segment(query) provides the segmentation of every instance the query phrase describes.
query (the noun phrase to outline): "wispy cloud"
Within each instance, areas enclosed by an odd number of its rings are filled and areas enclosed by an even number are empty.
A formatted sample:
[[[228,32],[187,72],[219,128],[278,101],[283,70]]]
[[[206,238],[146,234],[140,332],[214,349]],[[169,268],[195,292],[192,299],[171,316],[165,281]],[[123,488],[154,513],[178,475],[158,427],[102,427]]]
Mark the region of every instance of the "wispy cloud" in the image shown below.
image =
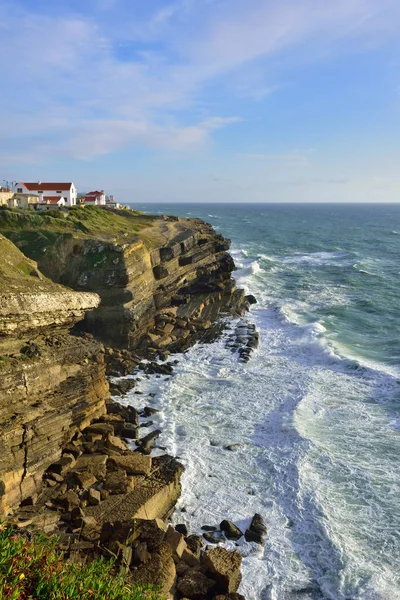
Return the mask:
[[[257,71],[257,84],[236,93],[259,101],[279,89],[280,84],[265,74],[268,60],[295,46],[303,51],[308,42],[309,61],[314,59],[312,49],[328,44],[340,50],[344,40],[387,36],[396,32],[400,8],[397,0],[340,0],[328,3],[317,0],[285,0],[279,3],[271,0],[181,0],[168,5],[157,1],[152,11],[139,0],[91,0],[98,11],[76,13],[67,2],[65,12],[60,13],[60,5],[46,12],[32,12],[32,3],[20,0],[2,4],[0,11],[0,61],[4,84],[0,98],[0,114],[3,124],[2,141],[9,154],[8,163],[34,155],[38,161],[55,155],[85,158],[116,151],[138,144],[173,150],[201,146],[220,128],[232,126],[242,119],[238,116],[215,114],[203,96],[206,86],[232,74],[245,73],[250,65]],[[307,164],[309,156],[292,153],[285,155],[247,155],[252,158],[296,164]],[[116,49],[128,44],[138,51],[122,59]],[[196,102],[201,98],[201,110]]]

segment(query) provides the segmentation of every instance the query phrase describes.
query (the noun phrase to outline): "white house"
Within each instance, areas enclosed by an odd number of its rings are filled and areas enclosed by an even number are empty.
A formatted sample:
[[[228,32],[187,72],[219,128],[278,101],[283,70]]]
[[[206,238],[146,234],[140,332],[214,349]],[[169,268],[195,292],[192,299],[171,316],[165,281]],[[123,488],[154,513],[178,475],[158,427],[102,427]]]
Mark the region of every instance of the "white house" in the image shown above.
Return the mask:
[[[67,206],[76,206],[77,194],[76,188],[72,182],[63,183],[45,182],[36,182],[32,183],[18,182],[13,187],[13,193],[26,194],[32,192],[39,195],[41,199],[45,197],[56,197],[59,199],[61,196],[65,198]]]
[[[103,207],[106,203],[106,199],[105,194],[103,190],[99,191],[98,190],[90,192],[83,197],[83,201],[85,205],[103,205]]]

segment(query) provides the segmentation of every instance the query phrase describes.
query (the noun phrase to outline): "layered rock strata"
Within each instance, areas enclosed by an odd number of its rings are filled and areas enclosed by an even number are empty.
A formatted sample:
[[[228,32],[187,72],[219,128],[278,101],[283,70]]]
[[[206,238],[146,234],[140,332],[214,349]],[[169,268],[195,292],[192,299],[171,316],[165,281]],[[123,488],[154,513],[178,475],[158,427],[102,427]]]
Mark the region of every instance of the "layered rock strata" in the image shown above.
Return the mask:
[[[85,329],[94,333],[110,346],[134,349],[172,350],[191,343],[195,337],[204,336],[221,313],[239,314],[245,306],[244,292],[237,289],[231,274],[234,268],[233,260],[227,252],[231,243],[215,232],[211,226],[197,219],[183,219],[175,217],[156,217],[137,234],[108,235],[103,231],[100,237],[87,234],[61,235],[57,237],[57,259],[51,247],[43,242],[39,253],[36,244],[27,243],[25,232],[17,227],[3,226],[0,218],[0,228],[29,256],[35,257],[42,272],[54,280],[78,291],[97,292],[101,298],[100,306],[85,316]],[[113,211],[106,214],[111,223],[114,217],[122,218],[119,213],[114,216]]]
[[[96,294],[77,293],[55,284],[44,277],[33,262],[27,259],[6,239],[0,236],[0,514],[5,514],[29,498],[33,502],[40,486],[43,473],[49,465],[61,456],[62,448],[80,428],[89,424],[91,420],[105,412],[105,400],[109,397],[108,384],[105,377],[104,348],[90,336],[77,338],[68,334],[68,329],[83,317],[85,311],[96,308],[100,300]]]

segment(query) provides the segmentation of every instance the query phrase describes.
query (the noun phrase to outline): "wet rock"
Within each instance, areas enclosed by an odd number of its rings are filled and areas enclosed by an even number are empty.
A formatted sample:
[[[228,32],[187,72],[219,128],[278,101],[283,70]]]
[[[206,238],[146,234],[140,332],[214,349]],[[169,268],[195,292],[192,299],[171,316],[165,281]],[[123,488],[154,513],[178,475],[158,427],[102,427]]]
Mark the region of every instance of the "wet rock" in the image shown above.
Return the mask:
[[[245,300],[251,305],[256,304],[257,302],[257,300],[255,296],[250,294],[245,296]]]
[[[131,439],[137,439],[138,435],[138,427],[135,425],[131,423],[125,423],[123,426],[118,428],[118,435],[124,438]]]
[[[128,379],[124,380],[121,380],[117,382],[110,382],[110,394],[116,396],[122,396],[126,395],[129,391],[135,387],[136,383],[135,379]]]
[[[234,452],[239,450],[243,448],[243,444],[237,443],[236,444],[232,444],[225,446],[224,445],[224,449],[229,451]]]
[[[232,522],[228,520],[223,520],[220,525],[220,529],[225,535],[227,539],[238,540],[243,534],[241,530]]]
[[[108,415],[109,414],[117,414],[121,416],[124,421],[132,423],[136,425],[139,423],[138,414],[137,410],[131,406],[124,406],[116,401],[109,400],[106,405]]]
[[[155,430],[139,440],[138,445],[138,450],[144,454],[150,454],[152,449],[154,448],[156,439],[162,434],[161,430]]]
[[[203,525],[201,528],[203,530],[209,532],[214,532],[218,531],[218,528],[214,526]]]
[[[158,413],[159,412],[157,409],[147,406],[143,408],[143,416],[148,417]]]
[[[256,513],[253,518],[249,528],[245,531],[245,537],[246,541],[251,542],[255,542],[259,544],[264,544],[264,538],[267,533],[267,528],[263,518],[260,514]]]
[[[203,549],[205,545],[205,541],[204,540],[201,536],[196,535],[192,535],[185,538],[188,549],[198,558],[200,557],[201,550]]]
[[[204,539],[210,543],[215,544],[222,543],[226,540],[225,539],[223,535],[217,532],[208,532],[203,534]]]
[[[227,593],[236,592],[241,581],[241,569],[242,557],[238,551],[229,551],[222,547],[206,550],[203,559],[203,564],[207,573],[215,579],[218,585],[217,590],[223,593]]]
[[[175,527],[176,531],[177,531],[183,535],[186,536],[188,535],[188,530],[186,525],[184,524],[177,524]]]

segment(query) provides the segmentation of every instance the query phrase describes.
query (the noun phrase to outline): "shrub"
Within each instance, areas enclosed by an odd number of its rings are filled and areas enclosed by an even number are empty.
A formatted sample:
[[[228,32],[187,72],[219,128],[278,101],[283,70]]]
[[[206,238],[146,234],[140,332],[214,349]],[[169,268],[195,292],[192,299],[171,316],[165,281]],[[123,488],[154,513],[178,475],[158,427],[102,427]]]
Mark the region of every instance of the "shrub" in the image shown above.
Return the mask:
[[[35,537],[20,535],[10,527],[3,527],[0,533],[0,600],[161,600],[161,596],[151,587],[130,583],[125,575],[119,572],[115,563],[101,558],[79,564],[66,561],[62,553],[57,547],[57,537],[50,538],[38,533]]]

